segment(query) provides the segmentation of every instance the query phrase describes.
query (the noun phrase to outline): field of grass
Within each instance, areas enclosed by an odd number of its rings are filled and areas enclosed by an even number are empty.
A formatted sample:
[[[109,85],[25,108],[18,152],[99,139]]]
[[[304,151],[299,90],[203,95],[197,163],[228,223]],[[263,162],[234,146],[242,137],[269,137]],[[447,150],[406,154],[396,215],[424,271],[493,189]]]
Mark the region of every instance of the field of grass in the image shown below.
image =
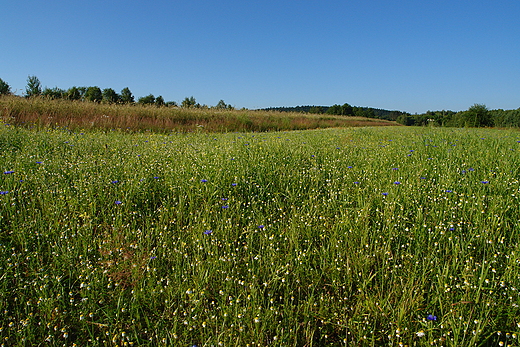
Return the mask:
[[[520,299],[520,132],[511,130],[411,128],[395,127],[335,129],[285,132],[212,134],[200,133],[155,134],[108,131],[30,130],[5,124],[0,126],[0,344],[7,346],[310,346],[518,346]]]
[[[63,100],[50,100],[46,98],[23,98],[15,96],[0,96],[0,117],[11,124],[38,129],[52,127],[64,127],[68,129],[81,131],[90,129],[119,130],[130,132],[140,132],[147,131],[167,133],[172,132],[235,132],[300,130],[336,127],[383,126],[397,126],[397,122],[359,117],[350,117],[319,114],[307,114],[292,112],[261,111],[247,110],[225,110],[210,108],[189,108],[128,105],[102,104],[87,102]]]

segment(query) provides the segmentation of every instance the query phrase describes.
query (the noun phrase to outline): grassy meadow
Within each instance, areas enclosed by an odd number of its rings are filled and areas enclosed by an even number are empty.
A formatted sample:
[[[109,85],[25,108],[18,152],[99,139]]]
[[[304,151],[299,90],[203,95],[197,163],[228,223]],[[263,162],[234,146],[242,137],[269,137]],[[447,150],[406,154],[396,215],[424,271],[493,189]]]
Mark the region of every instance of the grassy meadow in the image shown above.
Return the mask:
[[[213,134],[200,132],[159,134],[93,130],[85,131],[45,127],[33,130],[2,123],[0,132],[0,343],[4,346],[453,346],[519,346],[520,323],[520,132],[513,130],[383,127]]]
[[[16,96],[0,96],[0,116],[10,124],[22,126],[33,129],[43,129],[51,127],[64,127],[71,130],[81,131],[94,129],[111,130],[115,129],[130,132],[142,132],[147,131],[164,133],[173,132],[235,132],[299,130],[338,127],[381,126],[397,126],[396,122],[379,119],[359,117],[350,117],[320,114],[308,114],[293,112],[286,112],[251,110],[234,110],[211,108],[197,108],[163,107],[121,104],[109,104],[58,99],[54,101],[44,97],[24,98]]]

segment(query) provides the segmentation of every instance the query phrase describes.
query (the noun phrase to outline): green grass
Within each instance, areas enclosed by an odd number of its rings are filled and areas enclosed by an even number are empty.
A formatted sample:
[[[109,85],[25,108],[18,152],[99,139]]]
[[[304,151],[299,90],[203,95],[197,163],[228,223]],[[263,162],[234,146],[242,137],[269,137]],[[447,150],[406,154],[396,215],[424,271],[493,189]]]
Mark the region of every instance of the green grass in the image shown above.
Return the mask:
[[[106,345],[163,346],[357,346],[431,346],[518,345],[520,290],[520,204],[520,132],[514,131],[387,127],[262,133],[197,134],[127,134],[120,132],[45,130],[39,131],[4,125],[0,127],[0,291],[0,336],[5,346],[102,346]]]

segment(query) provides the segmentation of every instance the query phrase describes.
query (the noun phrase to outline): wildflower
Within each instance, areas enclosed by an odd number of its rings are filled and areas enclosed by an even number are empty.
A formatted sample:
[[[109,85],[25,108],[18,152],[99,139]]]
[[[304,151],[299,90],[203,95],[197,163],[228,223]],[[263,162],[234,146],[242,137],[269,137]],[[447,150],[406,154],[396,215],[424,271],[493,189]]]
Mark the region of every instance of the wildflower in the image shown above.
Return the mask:
[[[482,184],[487,184],[490,182],[488,181],[481,181]]]
[[[14,170],[10,171],[5,171],[4,174],[11,174],[15,172]]]
[[[382,194],[383,196],[387,196],[389,194],[387,192],[383,192]]]
[[[419,337],[421,337],[425,336],[425,332],[422,330],[419,331],[415,334]]]
[[[200,182],[204,183],[208,181],[206,179],[202,179]]]
[[[208,235],[212,233],[214,231],[210,230],[206,230],[205,229],[204,234]]]
[[[349,169],[354,167],[352,166],[347,166],[348,169],[349,167]]]
[[[122,204],[122,202],[118,200],[116,201],[115,202],[116,205]]]
[[[401,182],[397,181],[396,181],[393,183],[397,185],[401,184]]]
[[[42,162],[40,161],[36,161],[36,164],[42,164]]]
[[[229,199],[227,198],[221,198],[222,201],[226,201]]]
[[[262,229],[266,226],[262,225],[259,225],[258,228],[260,229]]]
[[[110,184],[116,184],[120,182],[118,180],[114,180],[110,182],[112,183]]]
[[[361,182],[355,181],[354,184],[359,184]]]
[[[9,191],[0,191],[0,195],[5,195],[9,193]]]
[[[157,258],[156,256],[152,256],[151,255],[150,260],[153,260]]]
[[[398,168],[392,168],[392,170],[398,170]]]
[[[452,193],[452,190],[445,190],[446,193]]]
[[[434,315],[430,314],[425,318],[429,321],[436,321],[437,319],[438,318]]]
[[[233,183],[230,185],[235,186],[237,185],[237,183]]]
[[[222,209],[227,209],[230,207],[228,205],[224,205],[223,207],[222,205]]]

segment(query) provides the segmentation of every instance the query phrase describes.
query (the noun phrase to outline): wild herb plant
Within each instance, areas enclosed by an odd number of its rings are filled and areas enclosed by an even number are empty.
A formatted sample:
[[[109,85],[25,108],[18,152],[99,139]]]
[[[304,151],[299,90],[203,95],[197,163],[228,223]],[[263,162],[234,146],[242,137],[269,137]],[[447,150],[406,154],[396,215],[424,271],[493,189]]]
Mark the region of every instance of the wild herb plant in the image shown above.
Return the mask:
[[[3,124],[0,128],[0,335],[4,346],[54,345],[79,346],[129,345],[140,346],[319,346],[388,345],[431,346],[518,345],[520,292],[519,224],[520,134],[516,131],[413,128],[359,128],[267,133],[189,134],[127,134],[117,131],[28,130]]]

